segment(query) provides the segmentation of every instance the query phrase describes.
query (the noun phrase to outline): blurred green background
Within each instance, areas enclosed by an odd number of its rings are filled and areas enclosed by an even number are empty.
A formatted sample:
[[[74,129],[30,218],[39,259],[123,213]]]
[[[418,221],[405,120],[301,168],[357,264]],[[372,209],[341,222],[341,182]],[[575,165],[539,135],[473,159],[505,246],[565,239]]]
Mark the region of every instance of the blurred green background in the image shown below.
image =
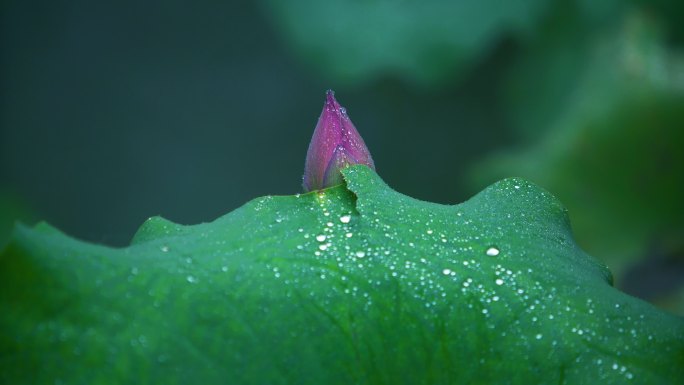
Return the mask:
[[[0,245],[6,241],[13,222],[45,220],[77,238],[117,246],[125,245],[145,218],[158,214],[182,224],[210,221],[261,195],[299,193],[305,153],[328,87],[334,89],[369,146],[380,174],[396,190],[420,199],[452,204],[462,202],[494,181],[509,176],[522,176],[551,191],[567,205],[579,245],[607,263],[615,275],[617,287],[679,314],[684,314],[684,22],[684,2],[678,1],[414,1],[382,0],[185,2],[177,1],[117,2],[5,0],[0,7]]]

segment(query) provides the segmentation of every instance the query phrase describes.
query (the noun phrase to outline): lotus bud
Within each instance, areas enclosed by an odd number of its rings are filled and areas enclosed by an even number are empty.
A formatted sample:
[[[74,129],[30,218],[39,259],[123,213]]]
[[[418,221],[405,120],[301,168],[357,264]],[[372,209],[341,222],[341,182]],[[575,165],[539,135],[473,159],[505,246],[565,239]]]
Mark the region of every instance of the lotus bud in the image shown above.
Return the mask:
[[[363,140],[348,116],[345,108],[336,101],[333,90],[327,90],[324,107],[312,137],[307,153],[303,183],[303,187],[306,192],[317,190],[343,183],[343,178],[340,172],[345,167],[355,164],[364,164],[375,170],[374,162]]]

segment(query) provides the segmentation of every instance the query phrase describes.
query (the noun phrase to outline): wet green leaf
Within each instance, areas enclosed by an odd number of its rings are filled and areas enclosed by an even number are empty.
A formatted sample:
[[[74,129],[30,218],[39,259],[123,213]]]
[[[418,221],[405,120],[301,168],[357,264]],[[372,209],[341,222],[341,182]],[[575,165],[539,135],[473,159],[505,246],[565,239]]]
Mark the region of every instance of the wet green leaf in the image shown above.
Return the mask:
[[[116,249],[79,242],[44,224],[33,229],[18,227],[0,258],[0,375],[4,383],[82,383],[391,384],[504,383],[519,384],[556,383],[647,384],[676,383],[684,381],[684,321],[613,289],[607,269],[573,243],[565,208],[547,192],[519,178],[498,182],[461,205],[447,206],[415,200],[391,190],[368,167],[357,165],[343,170],[347,184],[298,196],[271,196],[258,199],[211,223],[185,227],[154,217],[143,225],[128,248]]]

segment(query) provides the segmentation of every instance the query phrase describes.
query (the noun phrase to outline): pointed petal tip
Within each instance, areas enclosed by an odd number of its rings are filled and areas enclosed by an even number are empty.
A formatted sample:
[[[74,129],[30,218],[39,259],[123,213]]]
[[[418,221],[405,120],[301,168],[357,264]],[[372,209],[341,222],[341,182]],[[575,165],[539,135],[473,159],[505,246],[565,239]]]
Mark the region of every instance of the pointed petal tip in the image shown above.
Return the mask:
[[[328,89],[326,92],[326,96],[325,107],[329,109],[335,109],[340,106],[335,97],[335,93],[332,89]]]

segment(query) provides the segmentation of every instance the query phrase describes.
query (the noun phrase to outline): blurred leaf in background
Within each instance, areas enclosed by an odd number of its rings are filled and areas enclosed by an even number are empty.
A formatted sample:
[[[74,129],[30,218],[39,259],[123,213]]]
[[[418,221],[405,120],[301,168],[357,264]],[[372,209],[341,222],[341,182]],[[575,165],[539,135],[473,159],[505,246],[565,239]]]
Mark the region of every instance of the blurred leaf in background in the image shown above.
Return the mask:
[[[524,149],[496,155],[476,167],[472,174],[475,185],[506,175],[520,175],[535,181],[556,192],[569,209],[577,239],[591,252],[604,258],[616,275],[618,285],[630,286],[621,278],[638,259],[651,258],[651,262],[667,265],[660,273],[671,270],[669,259],[684,256],[684,200],[684,152],[680,151],[684,143],[684,56],[665,47],[659,25],[640,12],[633,11],[626,14],[615,31],[587,42],[572,53],[586,55],[581,61],[566,54],[568,44],[577,43],[576,36],[565,38],[563,34],[542,34],[546,40],[531,49],[531,57],[541,61],[540,72],[530,71],[533,65],[523,62],[511,67],[508,89],[509,108],[514,126],[529,143]],[[581,68],[559,73],[575,75],[569,81],[552,72],[559,67],[557,58],[569,56],[568,63],[585,63]],[[682,276],[673,278],[662,288],[668,291],[682,284]],[[552,92],[563,90],[563,97],[553,97]],[[660,293],[645,293],[649,296]]]
[[[339,0],[322,2],[311,0],[280,1],[270,0],[267,3],[272,19],[304,62],[343,81],[356,83],[391,74],[410,82],[425,85],[433,85],[445,80],[459,77],[505,34],[529,34],[551,3],[545,0],[533,0],[522,2],[503,2],[494,0],[472,1],[394,1],[390,0],[352,1]]]

